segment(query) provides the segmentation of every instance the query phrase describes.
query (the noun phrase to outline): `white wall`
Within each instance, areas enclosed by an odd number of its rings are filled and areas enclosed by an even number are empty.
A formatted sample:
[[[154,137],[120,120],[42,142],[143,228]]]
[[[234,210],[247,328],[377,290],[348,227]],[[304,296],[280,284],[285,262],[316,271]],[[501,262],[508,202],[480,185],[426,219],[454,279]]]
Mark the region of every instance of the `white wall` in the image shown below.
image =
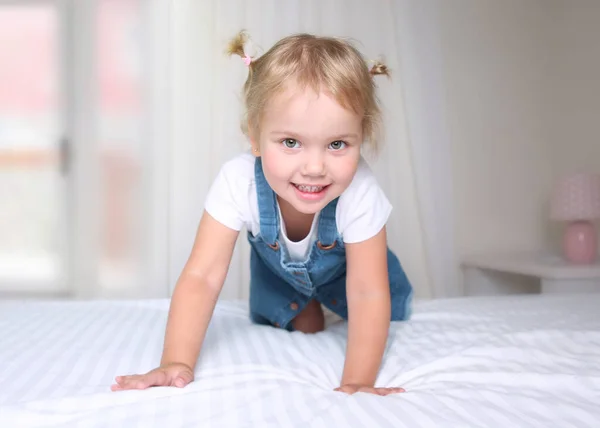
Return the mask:
[[[547,88],[546,100],[551,108],[550,122],[553,166],[555,177],[579,169],[600,172],[600,46],[600,0],[579,0],[573,1],[553,0],[553,13],[549,22],[551,50],[553,54],[551,86]]]
[[[600,133],[597,128],[600,117],[600,25],[600,2],[596,0],[529,0],[482,1],[478,0],[454,0],[440,3],[440,17],[447,93],[446,100],[452,144],[455,205],[455,228],[458,256],[483,252],[525,250],[559,250],[560,226],[548,221],[548,203],[553,183],[563,174],[582,169],[600,172]]]
[[[545,54],[544,17],[540,12],[543,0],[524,2],[520,0],[496,1],[460,0],[442,3],[441,21],[446,77],[448,117],[453,147],[456,240],[459,255],[489,251],[534,250],[547,244],[544,222],[546,200],[551,178],[551,147],[547,140],[545,123],[546,109],[541,96],[545,89],[540,54]]]
[[[577,170],[600,173],[600,50],[598,46],[600,42],[600,0],[578,0],[571,2],[552,0],[552,9],[547,32],[553,60],[550,64],[550,80],[546,95],[546,103],[550,107],[549,118],[550,135],[549,139],[552,149],[553,179],[557,180],[561,176]],[[552,225],[553,245],[560,245],[562,225]]]

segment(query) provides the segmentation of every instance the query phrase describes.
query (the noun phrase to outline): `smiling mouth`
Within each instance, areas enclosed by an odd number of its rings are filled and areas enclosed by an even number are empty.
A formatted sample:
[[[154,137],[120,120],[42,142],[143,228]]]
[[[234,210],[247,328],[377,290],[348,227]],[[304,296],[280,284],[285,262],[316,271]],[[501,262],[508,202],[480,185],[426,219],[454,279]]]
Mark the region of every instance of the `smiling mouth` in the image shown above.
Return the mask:
[[[298,184],[292,183],[296,188],[302,192],[307,193],[318,193],[322,191],[330,185],[321,186],[309,185]]]

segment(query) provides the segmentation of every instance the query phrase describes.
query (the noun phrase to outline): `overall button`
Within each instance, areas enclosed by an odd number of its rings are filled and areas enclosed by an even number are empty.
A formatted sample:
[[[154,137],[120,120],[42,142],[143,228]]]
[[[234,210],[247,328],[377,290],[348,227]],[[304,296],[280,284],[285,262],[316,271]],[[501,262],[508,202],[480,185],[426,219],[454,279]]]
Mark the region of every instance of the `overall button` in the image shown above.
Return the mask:
[[[297,303],[294,302],[290,304],[290,308],[294,311],[298,310],[299,307]]]
[[[336,299],[332,299],[331,302],[331,304],[335,306],[336,304],[337,306],[337,301]]]

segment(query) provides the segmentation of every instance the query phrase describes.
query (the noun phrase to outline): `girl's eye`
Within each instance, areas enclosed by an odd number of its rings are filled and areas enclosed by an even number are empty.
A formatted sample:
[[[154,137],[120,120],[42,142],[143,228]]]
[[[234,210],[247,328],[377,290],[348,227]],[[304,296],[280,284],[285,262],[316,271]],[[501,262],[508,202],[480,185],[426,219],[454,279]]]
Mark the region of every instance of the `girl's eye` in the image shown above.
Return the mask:
[[[331,143],[330,143],[329,147],[334,150],[339,150],[343,149],[346,145],[346,143],[342,141],[335,141]]]
[[[286,148],[296,148],[299,146],[299,142],[297,140],[293,139],[284,139],[282,142]]]

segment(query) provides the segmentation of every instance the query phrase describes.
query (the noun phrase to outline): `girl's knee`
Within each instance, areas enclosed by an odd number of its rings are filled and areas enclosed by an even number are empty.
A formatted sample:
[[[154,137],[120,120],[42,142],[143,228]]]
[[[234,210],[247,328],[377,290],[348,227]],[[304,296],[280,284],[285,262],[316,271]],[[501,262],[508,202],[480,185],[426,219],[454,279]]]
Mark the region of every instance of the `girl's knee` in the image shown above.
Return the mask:
[[[307,304],[302,310],[292,321],[293,329],[305,333],[316,333],[324,330],[325,323],[323,310],[320,303],[314,299],[307,303]]]

